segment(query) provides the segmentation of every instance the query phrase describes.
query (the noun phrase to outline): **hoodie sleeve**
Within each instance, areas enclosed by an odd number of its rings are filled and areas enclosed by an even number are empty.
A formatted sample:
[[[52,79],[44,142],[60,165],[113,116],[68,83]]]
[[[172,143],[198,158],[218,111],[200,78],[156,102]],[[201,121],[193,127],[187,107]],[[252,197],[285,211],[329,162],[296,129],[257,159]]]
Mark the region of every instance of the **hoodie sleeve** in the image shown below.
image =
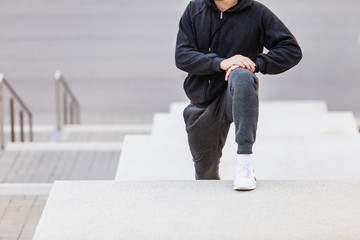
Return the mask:
[[[204,53],[199,51],[196,46],[192,26],[193,26],[190,14],[191,10],[191,2],[190,2],[180,20],[179,26],[179,30],[177,36],[175,57],[176,65],[179,69],[194,75],[209,75],[220,71],[220,63],[223,59],[219,57],[214,53]]]
[[[263,5],[264,9],[262,12],[261,19],[261,27],[262,35],[261,40],[263,44],[269,51],[267,54],[259,54],[255,62],[256,64],[256,72],[260,72],[264,74],[276,74],[281,73],[291,68],[300,62],[302,56],[302,52],[295,38],[292,34],[279,18],[267,8]]]

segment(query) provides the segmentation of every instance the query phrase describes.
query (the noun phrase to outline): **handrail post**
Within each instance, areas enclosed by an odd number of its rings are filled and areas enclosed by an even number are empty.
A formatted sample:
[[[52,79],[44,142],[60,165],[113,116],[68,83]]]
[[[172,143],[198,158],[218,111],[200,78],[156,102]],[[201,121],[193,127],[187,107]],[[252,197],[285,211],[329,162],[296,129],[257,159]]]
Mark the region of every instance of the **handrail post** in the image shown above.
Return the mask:
[[[0,73],[0,143],[0,148],[3,149],[4,149],[5,144],[4,133],[4,110],[3,93],[3,81],[4,77],[2,73]]]
[[[20,139],[22,142],[25,140],[24,131],[24,113],[25,111],[29,118],[30,140],[31,142],[33,138],[32,125],[32,115],[29,109],[14,90],[11,86],[6,80],[3,74],[0,73],[0,136],[1,144],[0,146],[3,150],[5,147],[4,124],[4,88],[6,87],[10,92],[9,106],[10,116],[11,138],[11,142],[15,142],[15,100],[19,104],[20,108],[19,116],[20,128]]]
[[[68,118],[67,115],[67,96],[66,92],[64,92],[63,97],[63,106],[64,112],[63,110],[64,121],[64,125],[66,125],[68,123],[67,118]]]
[[[60,90],[61,92],[60,86],[61,88],[60,83],[61,74],[60,72],[56,72],[55,74],[56,88],[56,102],[57,120],[57,129],[60,130],[62,126],[61,125],[61,96]]]
[[[70,109],[70,124],[74,124],[74,105],[72,101],[71,100]]]
[[[80,106],[78,105],[76,105],[76,111],[77,109],[76,118],[76,123],[79,124],[80,124]]]
[[[19,113],[20,125],[20,141],[23,142],[24,142],[24,120],[23,113],[22,109]]]
[[[79,104],[77,109],[78,109],[77,117],[78,115],[77,121],[78,119],[78,124],[82,123],[81,122],[80,110],[80,106]]]
[[[14,100],[12,96],[10,99],[10,117],[11,133],[11,142],[15,142],[15,121],[14,104]]]
[[[60,130],[64,125],[71,124],[80,124],[80,108],[79,103],[67,83],[64,79],[62,74],[60,71],[56,71],[55,75],[56,85],[56,96],[57,118],[57,129]]]
[[[29,135],[30,139],[29,139],[31,143],[33,140],[33,130],[32,125],[33,127],[32,122],[32,115],[33,114],[29,113],[29,127],[30,125],[29,130]]]

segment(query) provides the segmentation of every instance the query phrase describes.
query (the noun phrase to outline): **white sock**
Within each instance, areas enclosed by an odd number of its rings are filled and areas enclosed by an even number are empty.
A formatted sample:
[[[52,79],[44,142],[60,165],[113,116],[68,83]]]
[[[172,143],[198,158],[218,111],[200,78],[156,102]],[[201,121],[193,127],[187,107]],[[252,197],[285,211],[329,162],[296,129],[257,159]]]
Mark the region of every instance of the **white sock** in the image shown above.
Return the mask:
[[[237,157],[236,162],[237,164],[236,168],[236,172],[238,172],[239,171],[241,166],[250,167],[250,163],[252,154],[238,154]]]

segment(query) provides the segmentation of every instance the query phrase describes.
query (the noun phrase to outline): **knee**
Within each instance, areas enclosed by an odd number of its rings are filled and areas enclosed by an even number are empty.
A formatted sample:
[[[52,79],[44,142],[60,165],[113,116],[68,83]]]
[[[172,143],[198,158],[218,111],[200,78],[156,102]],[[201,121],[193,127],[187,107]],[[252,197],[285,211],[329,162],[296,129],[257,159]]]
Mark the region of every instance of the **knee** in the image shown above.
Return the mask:
[[[234,70],[233,70],[230,75],[229,78],[229,83],[233,90],[234,89],[241,89],[248,90],[252,88],[258,89],[257,88],[257,82],[254,73],[247,69],[242,68],[238,68]]]

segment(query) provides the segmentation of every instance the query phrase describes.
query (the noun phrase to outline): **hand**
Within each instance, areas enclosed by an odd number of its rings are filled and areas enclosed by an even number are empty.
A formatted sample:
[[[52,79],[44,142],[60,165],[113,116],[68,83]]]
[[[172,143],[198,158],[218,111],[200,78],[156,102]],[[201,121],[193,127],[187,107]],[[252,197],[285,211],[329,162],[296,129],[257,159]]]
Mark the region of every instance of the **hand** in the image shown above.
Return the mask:
[[[231,72],[235,69],[241,67],[238,65],[233,65],[227,70],[225,78],[225,82],[226,80],[227,82],[230,75]],[[253,72],[255,71],[255,68],[253,68],[251,69],[249,70]]]
[[[227,71],[225,77],[225,81],[228,81],[228,79],[230,75],[231,72],[235,69],[241,67],[237,65],[234,65],[230,67]]]
[[[255,64],[252,60],[247,57],[240,55],[235,55],[231,57],[222,61],[220,64],[220,68],[223,70],[228,71],[231,66],[236,65],[240,67],[245,68],[253,72],[255,71]]]

